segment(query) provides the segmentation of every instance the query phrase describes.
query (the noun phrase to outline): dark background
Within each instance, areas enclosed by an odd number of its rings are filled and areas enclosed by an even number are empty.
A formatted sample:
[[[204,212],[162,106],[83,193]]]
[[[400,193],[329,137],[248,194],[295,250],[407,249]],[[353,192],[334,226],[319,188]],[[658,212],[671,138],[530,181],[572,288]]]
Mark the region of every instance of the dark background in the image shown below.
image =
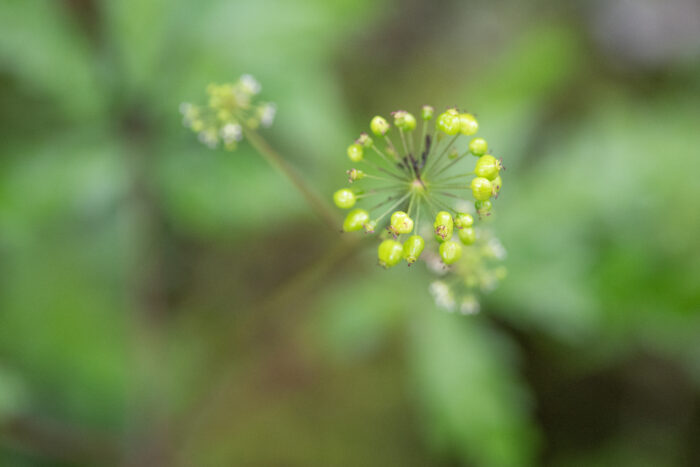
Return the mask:
[[[185,0],[0,0],[0,464],[14,466],[125,465],[271,465],[677,466],[700,465],[700,20],[700,4],[693,0],[527,1]],[[287,181],[245,143],[234,153],[207,150],[180,122],[179,102],[203,100],[207,83],[232,81],[245,72],[262,82],[264,98],[278,103],[278,120],[264,135],[326,199],[345,179],[345,148],[375,115],[402,108],[417,112],[422,104],[455,105],[478,114],[483,135],[508,167],[493,224],[508,251],[508,279],[482,301],[482,314],[467,317],[436,310],[427,291],[431,277],[424,267],[377,269],[372,246],[348,253],[336,232],[326,229]]]

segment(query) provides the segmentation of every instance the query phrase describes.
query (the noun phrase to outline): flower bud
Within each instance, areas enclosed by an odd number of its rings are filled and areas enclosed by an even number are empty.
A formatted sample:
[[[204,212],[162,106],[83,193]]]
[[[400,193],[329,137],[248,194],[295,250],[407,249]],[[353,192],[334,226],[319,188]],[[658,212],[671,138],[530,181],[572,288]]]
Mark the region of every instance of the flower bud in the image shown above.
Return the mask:
[[[434,107],[427,105],[423,105],[421,113],[421,117],[424,121],[428,121],[432,119],[434,115]]]
[[[443,261],[446,265],[450,265],[454,263],[461,258],[462,250],[462,246],[458,243],[454,241],[449,240],[441,244],[439,248],[439,254]]]
[[[476,240],[476,233],[474,227],[467,227],[458,231],[458,235],[461,242],[465,245],[469,245],[473,244]]]
[[[372,147],[373,143],[373,142],[372,138],[366,133],[364,132],[363,131],[355,142],[366,148]]]
[[[334,202],[339,208],[346,209],[353,207],[356,202],[356,198],[354,194],[351,190],[347,189],[340,189],[334,193],[333,198]]]
[[[363,225],[365,232],[366,233],[374,233],[376,228],[377,222],[372,220],[367,222]]]
[[[353,168],[345,172],[348,174],[348,180],[351,184],[355,181],[360,180],[365,177],[365,173],[361,170]]]
[[[493,180],[497,177],[502,166],[500,162],[493,156],[489,154],[480,157],[477,162],[475,167],[474,172],[478,177],[483,177],[489,180]]]
[[[350,211],[346,217],[343,224],[343,231],[347,232],[358,231],[362,229],[369,221],[369,213],[362,209],[355,209]]]
[[[403,257],[410,265],[416,262],[423,250],[425,245],[425,241],[421,236],[417,235],[413,235],[406,240],[403,246]]]
[[[413,229],[414,222],[408,215],[408,214],[402,211],[397,211],[392,214],[390,224],[390,228],[394,234],[406,234],[410,233]]]
[[[454,224],[452,216],[448,212],[444,211],[440,211],[436,216],[434,224],[434,229],[437,241],[443,242],[447,240],[452,237]]]
[[[471,187],[474,198],[479,201],[485,201],[490,199],[492,195],[492,187],[491,183],[487,178],[481,177],[475,177],[471,182]]]
[[[471,135],[475,134],[478,130],[478,123],[474,116],[470,114],[467,113],[459,115],[459,129],[463,134],[467,135]]]
[[[381,116],[376,116],[371,120],[370,127],[371,131],[377,136],[384,136],[388,131],[390,127],[389,123]]]
[[[487,141],[483,138],[478,137],[471,140],[469,144],[469,149],[472,154],[476,156],[481,156],[485,154],[488,150],[488,146]]]
[[[386,239],[378,246],[378,259],[381,266],[385,268],[393,267],[401,261],[403,253],[403,246],[400,242],[390,239]]]
[[[362,161],[363,157],[363,148],[359,143],[355,143],[350,145],[347,149],[347,154],[350,160],[354,162],[358,162]]]

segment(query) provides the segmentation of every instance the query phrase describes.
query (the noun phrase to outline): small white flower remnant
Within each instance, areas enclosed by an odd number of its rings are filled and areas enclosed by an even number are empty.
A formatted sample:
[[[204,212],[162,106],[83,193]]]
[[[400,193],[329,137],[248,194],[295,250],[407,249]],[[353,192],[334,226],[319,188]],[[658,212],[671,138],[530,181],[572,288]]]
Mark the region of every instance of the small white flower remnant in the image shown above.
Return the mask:
[[[222,127],[220,131],[220,135],[223,140],[226,144],[231,144],[235,142],[241,141],[243,137],[242,128],[240,124],[234,123],[227,123]]]
[[[430,284],[429,290],[434,299],[437,306],[446,310],[450,312],[454,311],[455,307],[455,301],[449,287],[445,282],[441,281],[435,281]]]
[[[439,276],[443,276],[448,273],[448,269],[447,269],[439,256],[430,252],[426,252],[423,256],[427,266],[432,272]]]
[[[244,91],[251,95],[255,95],[259,93],[262,89],[261,85],[251,74],[245,74],[241,76],[239,81]]]
[[[492,258],[499,260],[504,260],[506,257],[507,252],[506,252],[505,248],[498,238],[492,236],[489,240],[486,246],[486,253]]]
[[[471,294],[464,297],[460,305],[460,311],[462,314],[471,315],[478,313],[480,310],[480,305],[478,301],[474,295]]]
[[[260,116],[260,120],[263,127],[268,128],[273,124],[276,115],[277,109],[275,104],[270,103],[266,103],[260,107],[260,111],[259,112]]]
[[[213,149],[217,147],[219,140],[215,129],[207,129],[199,132],[198,136],[200,141],[201,142],[210,148]]]
[[[210,83],[206,89],[208,100],[206,104],[201,105],[186,103],[180,105],[179,110],[183,117],[183,124],[194,132],[198,134],[199,140],[210,148],[216,148],[221,144],[226,151],[234,151],[244,136],[244,130],[254,132],[260,127],[270,127],[275,119],[276,108],[274,104],[255,102],[254,96],[260,92],[262,88],[259,82],[250,75],[245,74],[236,81],[227,83]]]

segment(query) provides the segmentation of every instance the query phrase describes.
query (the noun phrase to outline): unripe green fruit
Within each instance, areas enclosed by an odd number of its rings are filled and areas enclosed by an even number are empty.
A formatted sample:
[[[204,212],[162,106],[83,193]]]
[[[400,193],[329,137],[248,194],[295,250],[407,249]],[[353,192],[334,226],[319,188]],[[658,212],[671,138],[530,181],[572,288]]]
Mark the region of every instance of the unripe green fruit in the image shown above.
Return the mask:
[[[415,263],[421,254],[423,250],[425,245],[425,241],[421,236],[417,235],[413,235],[406,240],[403,246],[403,256],[405,260],[410,264],[408,265]]]
[[[386,239],[378,246],[378,256],[379,264],[385,268],[393,267],[401,261],[403,254],[403,246],[400,242],[390,239]]]
[[[477,177],[472,180],[471,185],[472,192],[475,199],[479,201],[485,201],[490,199],[492,195],[492,187],[491,183],[488,179],[481,177]]]
[[[487,154],[480,157],[477,162],[475,167],[474,172],[478,177],[483,177],[489,180],[494,180],[499,174],[501,166],[500,162],[492,155]]]
[[[481,156],[485,154],[488,150],[488,146],[487,141],[483,138],[478,137],[471,140],[469,144],[469,149],[472,154],[476,156]]]
[[[478,215],[480,216],[487,215],[492,209],[492,203],[489,199],[484,201],[476,201],[475,203],[475,207]]]
[[[348,209],[352,207],[356,202],[356,198],[354,194],[351,190],[347,189],[340,189],[334,193],[333,198],[335,204],[340,208],[344,209]]]
[[[371,131],[377,136],[384,136],[388,131],[390,127],[389,123],[383,117],[379,116],[375,116],[371,121],[370,126]]]
[[[396,234],[406,234],[410,233],[413,229],[414,222],[408,215],[408,214],[402,211],[397,211],[392,214],[390,223],[390,227],[392,231]]]
[[[443,113],[438,116],[436,123],[437,129],[448,135],[456,135],[460,130],[460,121],[459,116],[452,115],[449,111]]]
[[[502,186],[502,180],[499,174],[491,183],[492,183],[493,190],[494,194],[498,194]]]
[[[454,224],[452,216],[448,212],[444,211],[440,211],[437,215],[434,224],[434,228],[437,241],[443,242],[447,240],[452,237]]]
[[[343,224],[343,231],[347,232],[358,231],[362,229],[369,220],[369,214],[366,210],[360,209],[355,209],[350,211],[346,217]]]
[[[462,251],[462,247],[459,243],[450,240],[445,242],[440,245],[439,249],[439,253],[443,261],[446,265],[450,265],[456,262],[461,258]]]
[[[474,116],[470,114],[459,114],[459,130],[463,134],[467,135],[471,135],[475,134],[478,130],[478,123]]]
[[[461,229],[457,232],[461,242],[465,245],[469,245],[473,244],[476,240],[476,233],[474,227],[469,227]]]
[[[354,162],[360,162],[363,158],[363,148],[359,143],[355,143],[350,145],[347,149],[347,154],[350,160]]]
[[[428,121],[432,119],[434,115],[434,107],[428,105],[424,105],[422,108],[421,116],[424,121]]]
[[[467,213],[458,213],[454,220],[454,224],[457,229],[462,229],[467,228],[472,226],[474,221],[473,217]]]
[[[404,131],[413,131],[416,126],[416,120],[413,115],[406,111],[395,111],[394,114],[394,125]]]

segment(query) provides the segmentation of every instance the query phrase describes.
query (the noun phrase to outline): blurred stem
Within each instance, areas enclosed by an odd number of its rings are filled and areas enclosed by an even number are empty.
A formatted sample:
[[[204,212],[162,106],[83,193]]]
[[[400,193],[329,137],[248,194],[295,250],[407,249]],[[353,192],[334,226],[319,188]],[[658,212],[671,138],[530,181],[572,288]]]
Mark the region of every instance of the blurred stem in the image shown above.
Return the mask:
[[[119,444],[114,438],[102,433],[98,433],[93,429],[88,430],[54,420],[42,419],[30,415],[6,417],[0,423],[0,440],[5,446],[57,461],[80,465],[116,465],[119,454]]]
[[[294,186],[311,206],[318,216],[332,229],[337,229],[341,221],[326,201],[319,196],[298,173],[294,168],[290,165],[256,132],[251,130],[245,129],[245,135],[250,143],[267,161],[271,165],[282,174],[289,179]]]

